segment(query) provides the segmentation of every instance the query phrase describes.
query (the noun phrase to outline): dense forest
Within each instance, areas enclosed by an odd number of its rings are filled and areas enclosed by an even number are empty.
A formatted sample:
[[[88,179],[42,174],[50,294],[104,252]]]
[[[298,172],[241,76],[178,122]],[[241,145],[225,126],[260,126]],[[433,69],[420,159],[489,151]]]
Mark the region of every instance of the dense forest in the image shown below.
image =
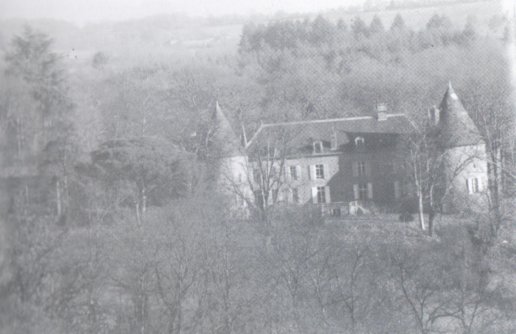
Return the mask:
[[[349,223],[339,226],[325,225],[301,210],[277,210],[266,224],[258,218],[236,219],[230,215],[225,196],[213,188],[212,111],[217,100],[237,131],[244,128],[250,137],[261,122],[284,121],[371,114],[377,103],[386,103],[390,112],[404,112],[417,124],[423,124],[429,108],[439,103],[450,80],[482,133],[492,156],[514,150],[514,120],[508,61],[505,57],[505,46],[512,42],[508,29],[503,36],[480,33],[473,17],[464,27],[456,27],[450,18],[436,14],[418,31],[408,28],[400,14],[388,25],[376,16],[369,24],[358,17],[350,21],[331,21],[322,16],[309,20],[280,20],[244,26],[236,55],[198,58],[181,61],[142,63],[120,69],[108,53],[97,52],[86,66],[70,73],[63,58],[53,50],[53,38],[28,27],[7,45],[1,65],[0,94],[2,221],[0,268],[0,328],[2,333],[511,333],[516,332],[516,309],[514,217],[508,193],[494,214],[474,215],[464,212],[438,220],[434,235],[428,236],[411,223]]]

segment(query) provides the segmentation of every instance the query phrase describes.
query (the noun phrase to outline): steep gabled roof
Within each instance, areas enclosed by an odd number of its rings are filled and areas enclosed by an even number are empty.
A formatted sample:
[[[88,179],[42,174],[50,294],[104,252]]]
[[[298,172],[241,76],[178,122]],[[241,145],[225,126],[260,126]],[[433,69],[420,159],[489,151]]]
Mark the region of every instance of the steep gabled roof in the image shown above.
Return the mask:
[[[215,104],[212,115],[212,121],[214,125],[214,133],[212,138],[212,142],[215,143],[217,152],[215,153],[221,157],[231,157],[243,155],[244,148],[242,146],[238,137],[234,131],[229,121],[220,107],[217,100]]]
[[[381,135],[409,133],[413,130],[413,126],[404,114],[388,114],[385,120],[379,120],[375,117],[371,116],[355,117],[332,119],[314,120],[290,122],[267,124],[262,125],[248,143],[247,148],[249,150],[261,149],[267,143],[276,146],[286,146],[290,148],[298,149],[307,145],[311,145],[314,141],[331,142],[333,134],[337,135],[338,146],[348,144],[350,137],[359,134]]]
[[[455,147],[473,145],[479,144],[482,140],[478,129],[469,115],[453,88],[450,82],[441,103],[439,107],[440,113],[439,130],[440,142],[443,147]]]

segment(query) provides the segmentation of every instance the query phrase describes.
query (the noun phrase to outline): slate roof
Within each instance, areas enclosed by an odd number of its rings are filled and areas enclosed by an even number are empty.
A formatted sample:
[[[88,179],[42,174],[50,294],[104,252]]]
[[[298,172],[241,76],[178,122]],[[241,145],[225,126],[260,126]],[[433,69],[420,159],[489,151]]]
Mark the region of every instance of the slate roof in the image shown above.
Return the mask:
[[[472,145],[476,145],[483,142],[478,129],[469,115],[450,83],[449,84],[441,103],[439,106],[440,113],[439,122],[439,141],[443,147],[456,147]]]
[[[248,151],[253,150],[257,148],[261,149],[268,143],[272,146],[281,147],[296,148],[302,151],[302,147],[309,147],[310,152],[313,141],[322,141],[324,145],[329,147],[333,136],[336,136],[338,147],[345,145],[358,135],[371,138],[388,137],[393,134],[404,134],[413,131],[413,126],[404,114],[388,114],[385,120],[378,120],[376,117],[370,116],[317,120],[264,124],[259,128],[255,134],[250,140],[247,146]]]

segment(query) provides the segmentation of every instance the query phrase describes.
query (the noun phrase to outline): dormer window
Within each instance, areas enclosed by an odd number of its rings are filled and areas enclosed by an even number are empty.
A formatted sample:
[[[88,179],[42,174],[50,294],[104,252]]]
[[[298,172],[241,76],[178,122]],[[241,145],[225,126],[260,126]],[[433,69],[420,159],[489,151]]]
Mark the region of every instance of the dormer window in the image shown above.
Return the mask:
[[[336,150],[338,145],[337,136],[337,134],[334,130],[331,137],[331,148],[332,150]]]
[[[363,137],[356,137],[354,141],[355,143],[355,147],[358,148],[363,148],[365,144],[365,141]]]
[[[323,151],[323,145],[322,141],[315,141],[313,144],[313,150],[314,154],[322,153]]]

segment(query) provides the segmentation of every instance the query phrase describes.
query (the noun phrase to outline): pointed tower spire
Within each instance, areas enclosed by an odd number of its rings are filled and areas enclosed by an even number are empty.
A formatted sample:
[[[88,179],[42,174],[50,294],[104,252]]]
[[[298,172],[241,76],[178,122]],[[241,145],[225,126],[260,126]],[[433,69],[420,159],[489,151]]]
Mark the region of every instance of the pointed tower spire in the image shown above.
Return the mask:
[[[240,155],[242,154],[242,146],[240,145],[240,141],[233,130],[231,125],[228,119],[227,119],[218,102],[216,99],[212,117],[213,127],[214,131],[213,140],[219,153],[223,157],[228,157]]]
[[[219,104],[218,100],[215,100],[215,107],[213,110],[212,118],[214,121],[218,120],[225,119],[225,115],[223,114]]]
[[[454,90],[452,85],[451,80],[448,83],[447,94],[449,97],[450,98],[454,100],[458,100],[458,97]]]
[[[440,128],[440,136],[441,144],[445,147],[452,147],[472,145],[478,144],[482,139],[476,126],[461,102],[450,81],[446,91],[439,107],[440,113],[440,118],[439,122]]]

